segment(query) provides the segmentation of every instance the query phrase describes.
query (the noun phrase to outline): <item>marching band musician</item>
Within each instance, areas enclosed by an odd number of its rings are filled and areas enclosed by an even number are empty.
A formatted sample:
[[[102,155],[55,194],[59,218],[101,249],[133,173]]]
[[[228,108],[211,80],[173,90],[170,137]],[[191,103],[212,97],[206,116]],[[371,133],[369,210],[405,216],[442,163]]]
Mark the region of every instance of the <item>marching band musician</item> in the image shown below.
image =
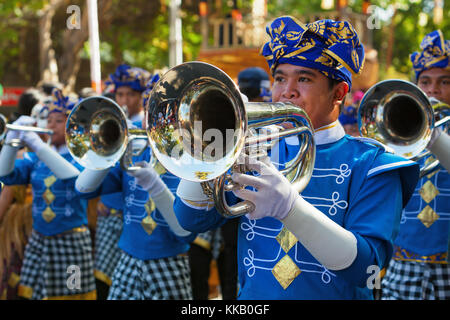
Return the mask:
[[[385,152],[381,145],[346,135],[338,120],[340,106],[352,83],[352,74],[360,74],[364,60],[364,50],[353,27],[347,22],[324,20],[304,24],[289,16],[284,16],[274,20],[266,29],[271,39],[262,47],[262,54],[267,60],[273,75],[272,102],[291,102],[304,108],[311,120],[315,131],[316,157],[312,178],[301,195],[297,193],[268,157],[250,162],[249,169],[261,173],[257,176],[240,173],[232,174],[233,181],[256,190],[240,189],[227,194],[230,203],[233,197],[251,201],[255,206],[253,211],[240,218],[238,241],[238,275],[240,283],[239,299],[373,299],[373,294],[367,286],[369,266],[385,267],[392,256],[392,242],[403,206],[407,203],[418,179],[418,164]],[[221,225],[226,220],[214,209],[208,210],[208,200],[198,183],[181,180],[178,188],[174,208],[182,227],[193,232],[201,232]],[[279,159],[290,160],[297,152],[299,142],[294,139],[285,139],[278,142]]]
[[[122,252],[117,245],[122,231],[123,217],[123,205],[122,192],[115,194],[102,194],[97,204],[97,219],[95,243],[95,272],[97,291],[97,300],[103,300],[107,299],[111,283],[114,270],[120,258]],[[143,119],[142,95],[151,76],[149,72],[143,69],[122,64],[118,66],[115,72],[109,75],[108,79],[105,84],[112,87],[114,94],[114,98],[117,102],[128,114],[130,121],[136,121],[141,122]]]
[[[394,254],[386,273],[382,280],[382,299],[398,299],[402,300],[425,299],[450,299],[450,267],[448,263],[448,240],[450,232],[450,197],[449,154],[450,146],[448,134],[440,128],[434,128],[431,141],[427,148],[434,154],[422,160],[421,164],[430,161],[436,156],[444,168],[423,177],[419,181],[411,199],[403,211],[398,235],[394,243]],[[450,40],[444,40],[441,30],[436,30],[425,36],[420,45],[421,51],[415,52],[410,56],[416,76],[417,84],[429,97],[433,97],[446,104],[450,104]]]
[[[76,190],[87,198],[91,198],[99,195],[120,193],[123,204],[123,226],[118,245],[122,252],[121,256],[114,271],[108,297],[109,300],[185,300],[192,299],[189,264],[187,254],[190,242],[195,238],[196,234],[187,231],[180,227],[173,211],[174,192],[180,179],[166,171],[156,171],[149,162],[151,155],[149,146],[140,156],[133,157],[136,165],[142,167],[136,171],[122,170],[119,163],[114,167],[103,170],[84,170],[79,176],[76,183]],[[151,89],[151,84],[143,97],[145,103]]]
[[[80,199],[74,191],[75,179],[82,168],[74,162],[67,149],[65,138],[65,123],[67,116],[77,101],[64,97],[60,89],[54,89],[51,103],[47,106],[49,111],[47,128],[53,130],[52,147],[43,142],[36,132],[9,130],[0,155],[0,180],[7,185],[31,184],[33,193],[32,208],[33,230],[25,250],[23,265],[21,271],[18,295],[26,299],[96,299],[95,283],[93,273],[92,246],[89,230],[86,226],[87,222],[87,201]],[[19,148],[15,142],[16,138],[25,143],[27,147],[33,151],[16,160],[16,155]],[[13,123],[19,125],[32,125],[36,120],[27,116],[22,116]],[[69,278],[73,272],[77,273],[72,282]],[[77,269],[72,269],[75,265]]]
[[[0,268],[0,299],[4,299],[9,300],[18,298],[17,292],[24,251],[27,242],[32,229],[31,198],[31,186],[27,185],[15,185],[10,186],[4,186],[0,196],[0,242],[4,246],[0,251],[0,260],[2,265]],[[29,88],[20,97],[18,103],[18,111],[13,114],[14,121],[22,115],[28,115],[36,119],[37,127],[46,128],[46,114],[45,117],[45,126],[39,126],[44,123],[34,116],[33,111],[42,106],[43,97],[37,89]],[[23,148],[17,152],[17,158],[23,158],[23,153],[27,151]],[[45,134],[42,138],[48,138]]]
[[[147,81],[150,80],[151,74],[146,70],[136,67],[132,67],[123,63],[117,67],[116,71],[112,74],[110,74],[108,80],[104,83],[107,85],[112,85],[114,88],[114,96],[116,101],[125,111],[132,122],[140,121],[141,123],[144,119],[144,111],[142,103],[143,99],[142,95],[146,88]]]

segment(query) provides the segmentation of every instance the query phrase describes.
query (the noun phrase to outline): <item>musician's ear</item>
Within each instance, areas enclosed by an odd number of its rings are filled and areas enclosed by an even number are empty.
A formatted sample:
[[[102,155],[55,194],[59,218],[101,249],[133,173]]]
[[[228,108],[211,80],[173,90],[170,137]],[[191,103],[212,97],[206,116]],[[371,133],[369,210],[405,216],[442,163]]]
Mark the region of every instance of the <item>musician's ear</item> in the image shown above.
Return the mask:
[[[342,104],[349,90],[349,86],[346,81],[341,81],[336,84],[333,89],[334,89],[334,100],[335,104]]]

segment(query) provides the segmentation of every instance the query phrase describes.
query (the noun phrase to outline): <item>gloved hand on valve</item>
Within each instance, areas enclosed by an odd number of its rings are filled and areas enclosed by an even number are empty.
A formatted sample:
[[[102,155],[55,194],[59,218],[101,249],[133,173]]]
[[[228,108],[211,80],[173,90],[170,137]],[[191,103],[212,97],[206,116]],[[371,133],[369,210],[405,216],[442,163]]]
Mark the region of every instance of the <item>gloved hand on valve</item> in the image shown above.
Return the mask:
[[[150,163],[145,161],[141,162],[138,162],[134,165],[141,167],[140,169],[133,171],[127,171],[127,173],[136,178],[136,183],[149,193],[150,196],[153,200],[156,206],[174,233],[178,236],[183,236],[181,237],[189,236],[191,233],[181,227],[177,219],[173,210],[174,196],[162,180],[157,172],[153,168]]]
[[[241,199],[252,202],[254,206],[254,210],[246,215],[250,219],[259,219],[265,217],[272,217],[281,221],[313,256],[326,267],[332,270],[341,270],[351,266],[357,255],[357,241],[355,235],[342,227],[305,200],[292,188],[290,183],[274,166],[270,161],[269,157],[265,156],[260,160],[243,156],[248,169],[258,172],[259,176],[237,173],[232,174],[232,180],[240,185],[253,187],[256,191],[245,189],[234,189],[233,193]]]
[[[443,129],[439,127],[433,129],[431,138],[427,146],[427,149],[434,154],[439,161],[442,166],[450,173],[450,137]]]
[[[268,156],[265,156],[259,161],[246,155],[242,155],[240,161],[244,161],[250,170],[258,172],[260,176],[256,176],[240,173],[233,173],[232,180],[242,186],[253,186],[257,191],[246,189],[234,189],[233,192],[239,198],[249,201],[255,205],[254,210],[246,215],[250,219],[259,219],[266,216],[270,216],[280,220],[285,218],[292,207],[294,202],[299,196],[297,192],[292,188],[290,183],[275,167]]]
[[[9,130],[7,133],[5,141],[6,144],[10,144],[13,139],[17,139],[23,141],[23,136],[25,133],[24,131],[16,130]],[[34,125],[37,121],[33,118],[28,116],[21,115],[17,120],[13,122],[13,125],[24,126],[30,126]]]
[[[45,163],[57,178],[62,180],[76,177],[80,173],[79,170],[41,139],[37,133],[31,131],[11,130],[8,133],[5,141],[7,146],[0,156],[0,162],[4,164],[4,166],[0,172],[0,177],[11,173],[14,168],[14,162],[18,148],[17,146],[9,146],[13,139],[18,139],[21,141],[34,152],[41,161]],[[12,124],[26,127],[35,123],[35,119],[28,116],[22,116]]]
[[[127,171],[128,174],[136,178],[136,183],[141,186],[144,190],[148,191],[151,197],[156,196],[163,191],[166,187],[164,183],[159,176],[159,175],[153,168],[150,163],[145,161],[141,161],[143,162],[138,162],[134,165],[141,167],[142,168],[134,171]]]

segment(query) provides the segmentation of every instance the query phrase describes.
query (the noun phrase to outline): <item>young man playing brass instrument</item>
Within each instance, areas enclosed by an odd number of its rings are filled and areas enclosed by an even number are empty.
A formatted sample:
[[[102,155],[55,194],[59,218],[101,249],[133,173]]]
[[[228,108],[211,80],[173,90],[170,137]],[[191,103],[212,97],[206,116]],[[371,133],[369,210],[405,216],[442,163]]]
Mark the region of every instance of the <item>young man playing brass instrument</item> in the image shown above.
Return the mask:
[[[352,84],[352,74],[360,74],[364,60],[364,50],[354,29],[348,22],[325,20],[304,24],[289,16],[284,16],[274,20],[266,29],[271,39],[262,47],[262,55],[266,58],[273,76],[272,102],[291,102],[303,108],[309,117],[315,130],[316,158],[311,180],[300,195],[279,171],[268,156],[261,159],[252,159],[249,169],[261,175],[233,173],[232,181],[254,189],[236,189],[227,195],[254,203],[254,211],[240,217],[238,240],[238,275],[240,283],[239,299],[373,299],[372,291],[367,285],[370,265],[381,269],[387,265],[393,253],[392,241],[396,232],[402,209],[409,199],[418,179],[418,164],[386,152],[380,144],[346,135],[338,120],[341,104]],[[188,231],[199,232],[218,227],[227,220],[207,205],[208,199],[203,193],[199,183],[181,180],[177,193],[174,208],[181,226]],[[272,152],[269,156],[289,160],[297,153],[299,140],[286,138],[278,142],[279,155]]]

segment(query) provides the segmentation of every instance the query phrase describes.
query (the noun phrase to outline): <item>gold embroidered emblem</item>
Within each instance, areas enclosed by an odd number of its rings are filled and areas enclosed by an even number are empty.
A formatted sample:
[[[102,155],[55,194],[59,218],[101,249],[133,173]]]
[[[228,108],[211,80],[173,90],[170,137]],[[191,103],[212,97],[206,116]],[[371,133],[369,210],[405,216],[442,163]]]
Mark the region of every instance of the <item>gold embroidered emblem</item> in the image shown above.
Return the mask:
[[[428,229],[439,217],[439,216],[431,207],[427,205],[417,216],[417,217]]]
[[[281,247],[284,251],[286,253],[297,243],[298,239],[285,227],[283,227],[283,228],[277,236],[276,239],[279,243]]]
[[[55,196],[51,191],[50,189],[46,189],[45,193],[44,191],[43,197],[44,199],[47,204],[48,205],[54,201],[55,197]]]
[[[301,272],[301,271],[288,255],[285,255],[274,267],[272,270],[272,273],[276,279],[285,290]]]
[[[42,212],[42,216],[44,220],[48,223],[52,221],[55,218],[56,214],[52,211],[50,207],[48,207]]]
[[[144,206],[147,213],[150,214],[154,211],[156,207],[154,202],[150,197],[149,199],[145,205],[146,206]]]
[[[428,180],[421,188],[419,191],[419,193],[424,201],[428,203],[434,199],[439,193],[439,192],[432,182]]]
[[[50,176],[45,179],[44,178],[44,183],[47,188],[48,188],[57,180],[55,176],[51,175],[53,176]]]
[[[152,216],[148,215],[141,221],[141,224],[143,228],[148,234],[149,235],[151,235],[155,228],[156,228],[157,224],[151,217]]]

